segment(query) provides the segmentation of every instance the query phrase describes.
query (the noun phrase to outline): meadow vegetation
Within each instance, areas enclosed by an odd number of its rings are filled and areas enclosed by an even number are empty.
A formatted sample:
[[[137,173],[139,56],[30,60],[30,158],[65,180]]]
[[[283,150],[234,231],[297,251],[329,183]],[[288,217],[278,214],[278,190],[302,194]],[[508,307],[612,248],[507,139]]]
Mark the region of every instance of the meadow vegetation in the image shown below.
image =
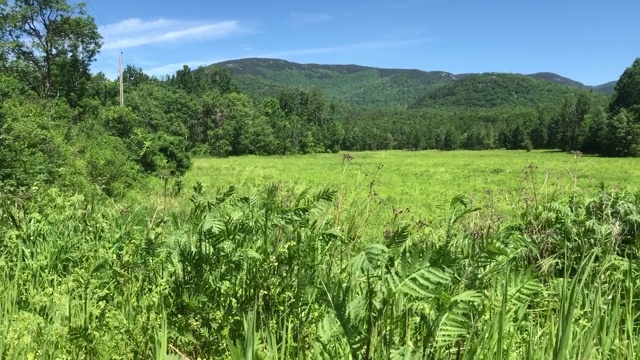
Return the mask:
[[[422,104],[365,109],[327,101],[318,90],[287,89],[262,99],[241,93],[229,68],[182,69],[164,78],[153,78],[131,65],[125,70],[126,106],[119,106],[117,82],[89,71],[103,41],[84,5],[60,0],[0,0],[0,329],[0,359],[509,359],[634,359],[640,355],[639,251],[640,199],[637,159],[640,149],[640,58],[623,73],[611,99],[575,89],[565,92],[536,80],[521,86],[509,76],[468,79],[459,84],[505,86],[478,99],[475,92],[451,85],[430,89]],[[508,91],[534,94],[537,87],[554,95],[540,98],[533,108],[503,95]],[[490,97],[502,106],[484,107]],[[485,151],[438,151],[464,148]]]
[[[345,165],[337,155],[271,158],[197,159],[193,173],[187,173],[185,194],[164,199],[165,207],[103,200],[81,196],[65,197],[55,189],[31,189],[28,201],[3,195],[0,211],[3,275],[2,288],[3,358],[231,358],[235,359],[316,358],[414,358],[419,359],[474,358],[634,358],[639,350],[637,325],[639,310],[637,249],[640,202],[637,186],[624,170],[624,160],[598,159],[592,168],[588,160],[565,154],[497,152],[358,153]],[[418,198],[404,185],[429,178],[411,173],[420,168],[454,173],[443,193]],[[389,191],[415,207],[435,201],[437,213],[399,207],[382,201]],[[495,183],[482,183],[482,194],[475,193],[473,180],[482,179],[482,167],[497,176]],[[247,169],[260,169],[278,172],[265,176]],[[537,158],[548,163],[538,166],[528,162]],[[612,186],[598,186],[596,180],[607,180]],[[163,189],[156,188],[155,195],[164,198]],[[296,173],[301,177],[297,181],[286,176]],[[528,166],[507,167],[520,161]],[[449,198],[451,188],[460,195]],[[395,180],[388,172],[400,171]]]
[[[434,218],[444,215],[452,198],[463,193],[479,198],[487,190],[500,190],[497,195],[500,204],[511,204],[519,198],[523,181],[530,180],[524,176],[523,169],[534,163],[538,168],[533,180],[547,191],[573,191],[585,196],[598,190],[601,186],[622,188],[639,184],[634,179],[640,178],[640,169],[636,158],[605,158],[560,152],[491,150],[487,151],[405,151],[349,152],[353,159],[347,163],[343,162],[343,154],[313,154],[293,156],[245,156],[226,158],[194,158],[192,170],[183,177],[184,187],[190,188],[200,181],[209,190],[233,185],[239,188],[249,188],[279,181],[296,184],[298,188],[331,186],[335,188],[361,189],[366,195],[372,182],[380,202],[388,210],[401,207],[409,208],[412,212]]]

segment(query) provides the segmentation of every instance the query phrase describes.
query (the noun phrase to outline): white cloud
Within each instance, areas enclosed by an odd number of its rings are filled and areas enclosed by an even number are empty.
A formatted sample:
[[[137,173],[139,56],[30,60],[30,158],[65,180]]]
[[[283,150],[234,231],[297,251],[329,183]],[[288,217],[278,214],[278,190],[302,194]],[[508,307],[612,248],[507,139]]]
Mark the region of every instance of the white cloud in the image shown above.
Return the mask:
[[[308,25],[313,24],[326,22],[334,19],[334,17],[330,15],[326,14],[318,13],[290,13],[293,20],[293,25],[296,26]]]
[[[144,21],[138,18],[132,18],[113,24],[98,28],[103,35],[106,33],[113,36],[124,35],[157,29],[167,28],[178,24],[178,22],[174,20],[169,20],[161,18],[153,21]]]
[[[106,41],[102,48],[105,50],[130,48],[149,44],[170,42],[185,39],[197,40],[212,39],[219,39],[242,33],[248,31],[238,21],[226,21],[211,23],[202,23],[183,21],[161,19],[149,21],[144,21],[140,19],[130,19],[102,27],[99,30]]]

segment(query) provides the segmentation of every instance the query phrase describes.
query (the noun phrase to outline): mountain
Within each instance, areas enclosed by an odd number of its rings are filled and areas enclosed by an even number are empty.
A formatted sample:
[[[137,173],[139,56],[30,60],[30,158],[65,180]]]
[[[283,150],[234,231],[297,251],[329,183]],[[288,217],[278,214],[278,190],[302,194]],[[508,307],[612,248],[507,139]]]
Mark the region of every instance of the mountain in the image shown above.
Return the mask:
[[[337,65],[303,64],[277,59],[255,58],[248,58],[217,63],[210,66],[229,68],[242,91],[258,97],[274,96],[284,89],[297,88],[308,90],[316,88],[322,91],[331,100],[354,105],[374,107],[403,106],[434,102],[430,100],[447,98],[454,103],[478,103],[478,98],[490,101],[482,107],[493,107],[496,101],[507,101],[507,104],[536,103],[554,101],[574,92],[578,89],[586,90],[590,89],[603,93],[612,94],[612,82],[596,87],[589,87],[577,81],[549,72],[542,72],[529,75],[496,73],[480,74],[456,74],[440,71],[425,71],[414,69],[387,69],[354,65]],[[473,94],[462,88],[469,86],[479,92],[487,91],[488,87],[479,86],[487,76],[494,76],[501,80],[490,82],[490,86],[503,88],[503,94],[494,93],[490,95]],[[471,97],[467,100],[454,100],[443,94],[454,89]],[[505,96],[509,91],[514,97]],[[470,78],[477,80],[465,81]]]
[[[605,84],[594,86],[587,86],[582,83],[555,73],[547,72],[538,72],[540,73],[526,74],[515,74],[518,75],[522,75],[551,82],[562,85],[567,85],[579,88],[587,89],[591,89],[608,95],[613,94],[615,85],[618,81],[612,81]],[[459,79],[465,77],[469,76],[478,75],[478,73],[465,73],[461,74],[455,74],[454,76]]]
[[[230,69],[241,90],[256,96],[270,96],[275,95],[284,89],[293,87],[308,90],[319,88],[329,99],[357,105],[383,107],[410,103],[427,91],[444,84],[454,81],[455,77],[450,73],[439,71],[428,72],[419,70],[393,69],[385,69],[353,65],[336,65],[302,64],[276,59],[249,58],[218,63],[212,66],[225,67]]]
[[[609,95],[614,93],[614,89],[617,81],[612,81],[601,85],[593,86],[589,86],[585,85],[580,82],[562,76],[554,73],[544,72],[532,74],[525,75],[527,76],[548,81],[563,85],[568,85],[580,88],[588,89],[592,89],[601,93],[607,94]]]
[[[576,87],[581,88],[586,88],[588,87],[580,82],[558,75],[554,73],[546,72],[539,72],[541,73],[527,74],[526,76],[551,82],[563,85],[567,85]]]
[[[568,96],[576,96],[580,94],[589,94],[597,102],[605,104],[608,98],[605,94],[594,92],[585,86],[579,87],[569,82],[563,81],[565,85],[536,77],[514,74],[492,73],[463,76],[458,80],[429,91],[419,98],[411,107],[486,109],[490,108],[507,107],[515,108],[522,107],[534,108],[540,106],[559,106]]]
[[[617,83],[617,81],[613,81],[600,85],[592,87],[595,90],[608,94],[613,94],[615,91],[615,87]]]

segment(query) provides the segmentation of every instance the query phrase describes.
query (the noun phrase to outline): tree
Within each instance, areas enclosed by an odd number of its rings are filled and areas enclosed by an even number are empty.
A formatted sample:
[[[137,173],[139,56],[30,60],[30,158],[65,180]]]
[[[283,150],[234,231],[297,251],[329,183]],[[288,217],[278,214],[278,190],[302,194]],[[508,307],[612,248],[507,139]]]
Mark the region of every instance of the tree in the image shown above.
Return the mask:
[[[246,154],[248,150],[243,141],[243,135],[247,129],[250,120],[255,117],[255,109],[250,98],[243,94],[231,93],[215,98],[210,98],[211,101],[205,104],[207,110],[202,113],[206,116],[203,120],[210,129],[207,136],[211,153],[221,156],[236,155]]]
[[[82,97],[81,93],[90,78],[90,66],[101,47],[101,38],[93,18],[87,14],[84,3],[69,4],[64,0],[14,0],[9,4],[0,2],[0,17],[4,23],[4,40],[7,45],[7,55],[10,66],[20,79],[27,82],[41,96],[46,98],[62,94],[72,103]]]
[[[531,144],[534,149],[542,149],[546,147],[548,142],[548,138],[547,127],[542,121],[543,120],[538,120],[529,132],[529,137],[531,140]]]
[[[198,94],[210,91],[216,91],[222,94],[226,94],[238,92],[237,85],[232,77],[231,72],[228,68],[208,67],[200,67],[193,71],[189,66],[184,65],[182,69],[178,70],[175,74],[169,78],[168,83],[192,94]]]
[[[615,87],[615,92],[612,100],[610,104],[610,112],[615,113],[622,109],[632,110],[635,107],[640,106],[640,58],[637,58],[632,65],[632,66],[626,69],[619,79]]]
[[[67,155],[62,135],[56,130],[55,124],[48,120],[50,115],[48,110],[36,104],[24,104],[16,99],[11,99],[3,104],[0,110],[0,183],[9,182],[17,186],[28,186],[34,183],[50,184],[60,177],[60,170],[65,163]]]
[[[5,73],[6,69],[8,60],[8,40],[7,25],[8,21],[6,13],[7,0],[0,0],[0,70]]]
[[[598,106],[593,113],[589,116],[587,134],[583,142],[582,151],[585,153],[593,153],[595,154],[600,153],[604,150],[602,144],[603,140],[603,136],[607,122],[607,115],[605,109]]]
[[[519,150],[523,149],[527,150],[531,150],[533,147],[527,131],[520,123],[513,128],[511,132],[507,149],[510,150]]]
[[[180,89],[189,92],[195,92],[196,86],[195,80],[192,71],[188,65],[184,65],[182,69],[176,71],[176,74],[171,78],[171,82],[176,85]]]
[[[455,150],[459,148],[460,142],[460,135],[457,129],[453,129],[452,127],[448,127],[445,131],[442,137],[440,148],[442,150]]]
[[[201,67],[196,70],[196,74],[198,78],[202,78],[201,82],[202,82],[205,91],[215,89],[224,94],[238,92],[238,88],[232,76],[231,71],[227,68],[210,67],[208,68]]]
[[[570,134],[571,134],[570,141],[571,150],[582,149],[585,140],[588,135],[588,128],[590,124],[592,109],[593,105],[592,100],[586,93],[582,93],[577,97],[575,108],[575,117],[571,123]]]
[[[148,82],[152,79],[148,76],[150,75],[145,74],[141,68],[136,67],[132,65],[127,65],[123,72],[123,83],[129,84],[133,86],[137,86],[144,83]]]
[[[258,155],[273,155],[277,153],[277,141],[273,130],[269,125],[268,119],[263,116],[257,116],[249,122],[241,135],[241,139],[242,147],[246,153]]]
[[[634,121],[632,116],[626,109],[622,108],[608,121],[605,127],[603,135],[603,146],[602,151],[603,155],[624,157],[629,156],[640,156],[640,124],[636,121]]]

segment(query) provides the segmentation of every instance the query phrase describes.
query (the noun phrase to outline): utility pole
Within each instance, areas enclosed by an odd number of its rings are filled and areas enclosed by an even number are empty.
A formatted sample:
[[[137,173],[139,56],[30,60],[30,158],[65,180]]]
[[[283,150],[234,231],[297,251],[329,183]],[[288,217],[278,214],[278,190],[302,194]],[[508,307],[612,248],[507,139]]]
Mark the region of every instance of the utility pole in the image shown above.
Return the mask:
[[[120,77],[119,75],[120,81],[120,106],[124,106],[124,96],[123,77],[123,54],[121,51],[119,61],[119,69]]]

